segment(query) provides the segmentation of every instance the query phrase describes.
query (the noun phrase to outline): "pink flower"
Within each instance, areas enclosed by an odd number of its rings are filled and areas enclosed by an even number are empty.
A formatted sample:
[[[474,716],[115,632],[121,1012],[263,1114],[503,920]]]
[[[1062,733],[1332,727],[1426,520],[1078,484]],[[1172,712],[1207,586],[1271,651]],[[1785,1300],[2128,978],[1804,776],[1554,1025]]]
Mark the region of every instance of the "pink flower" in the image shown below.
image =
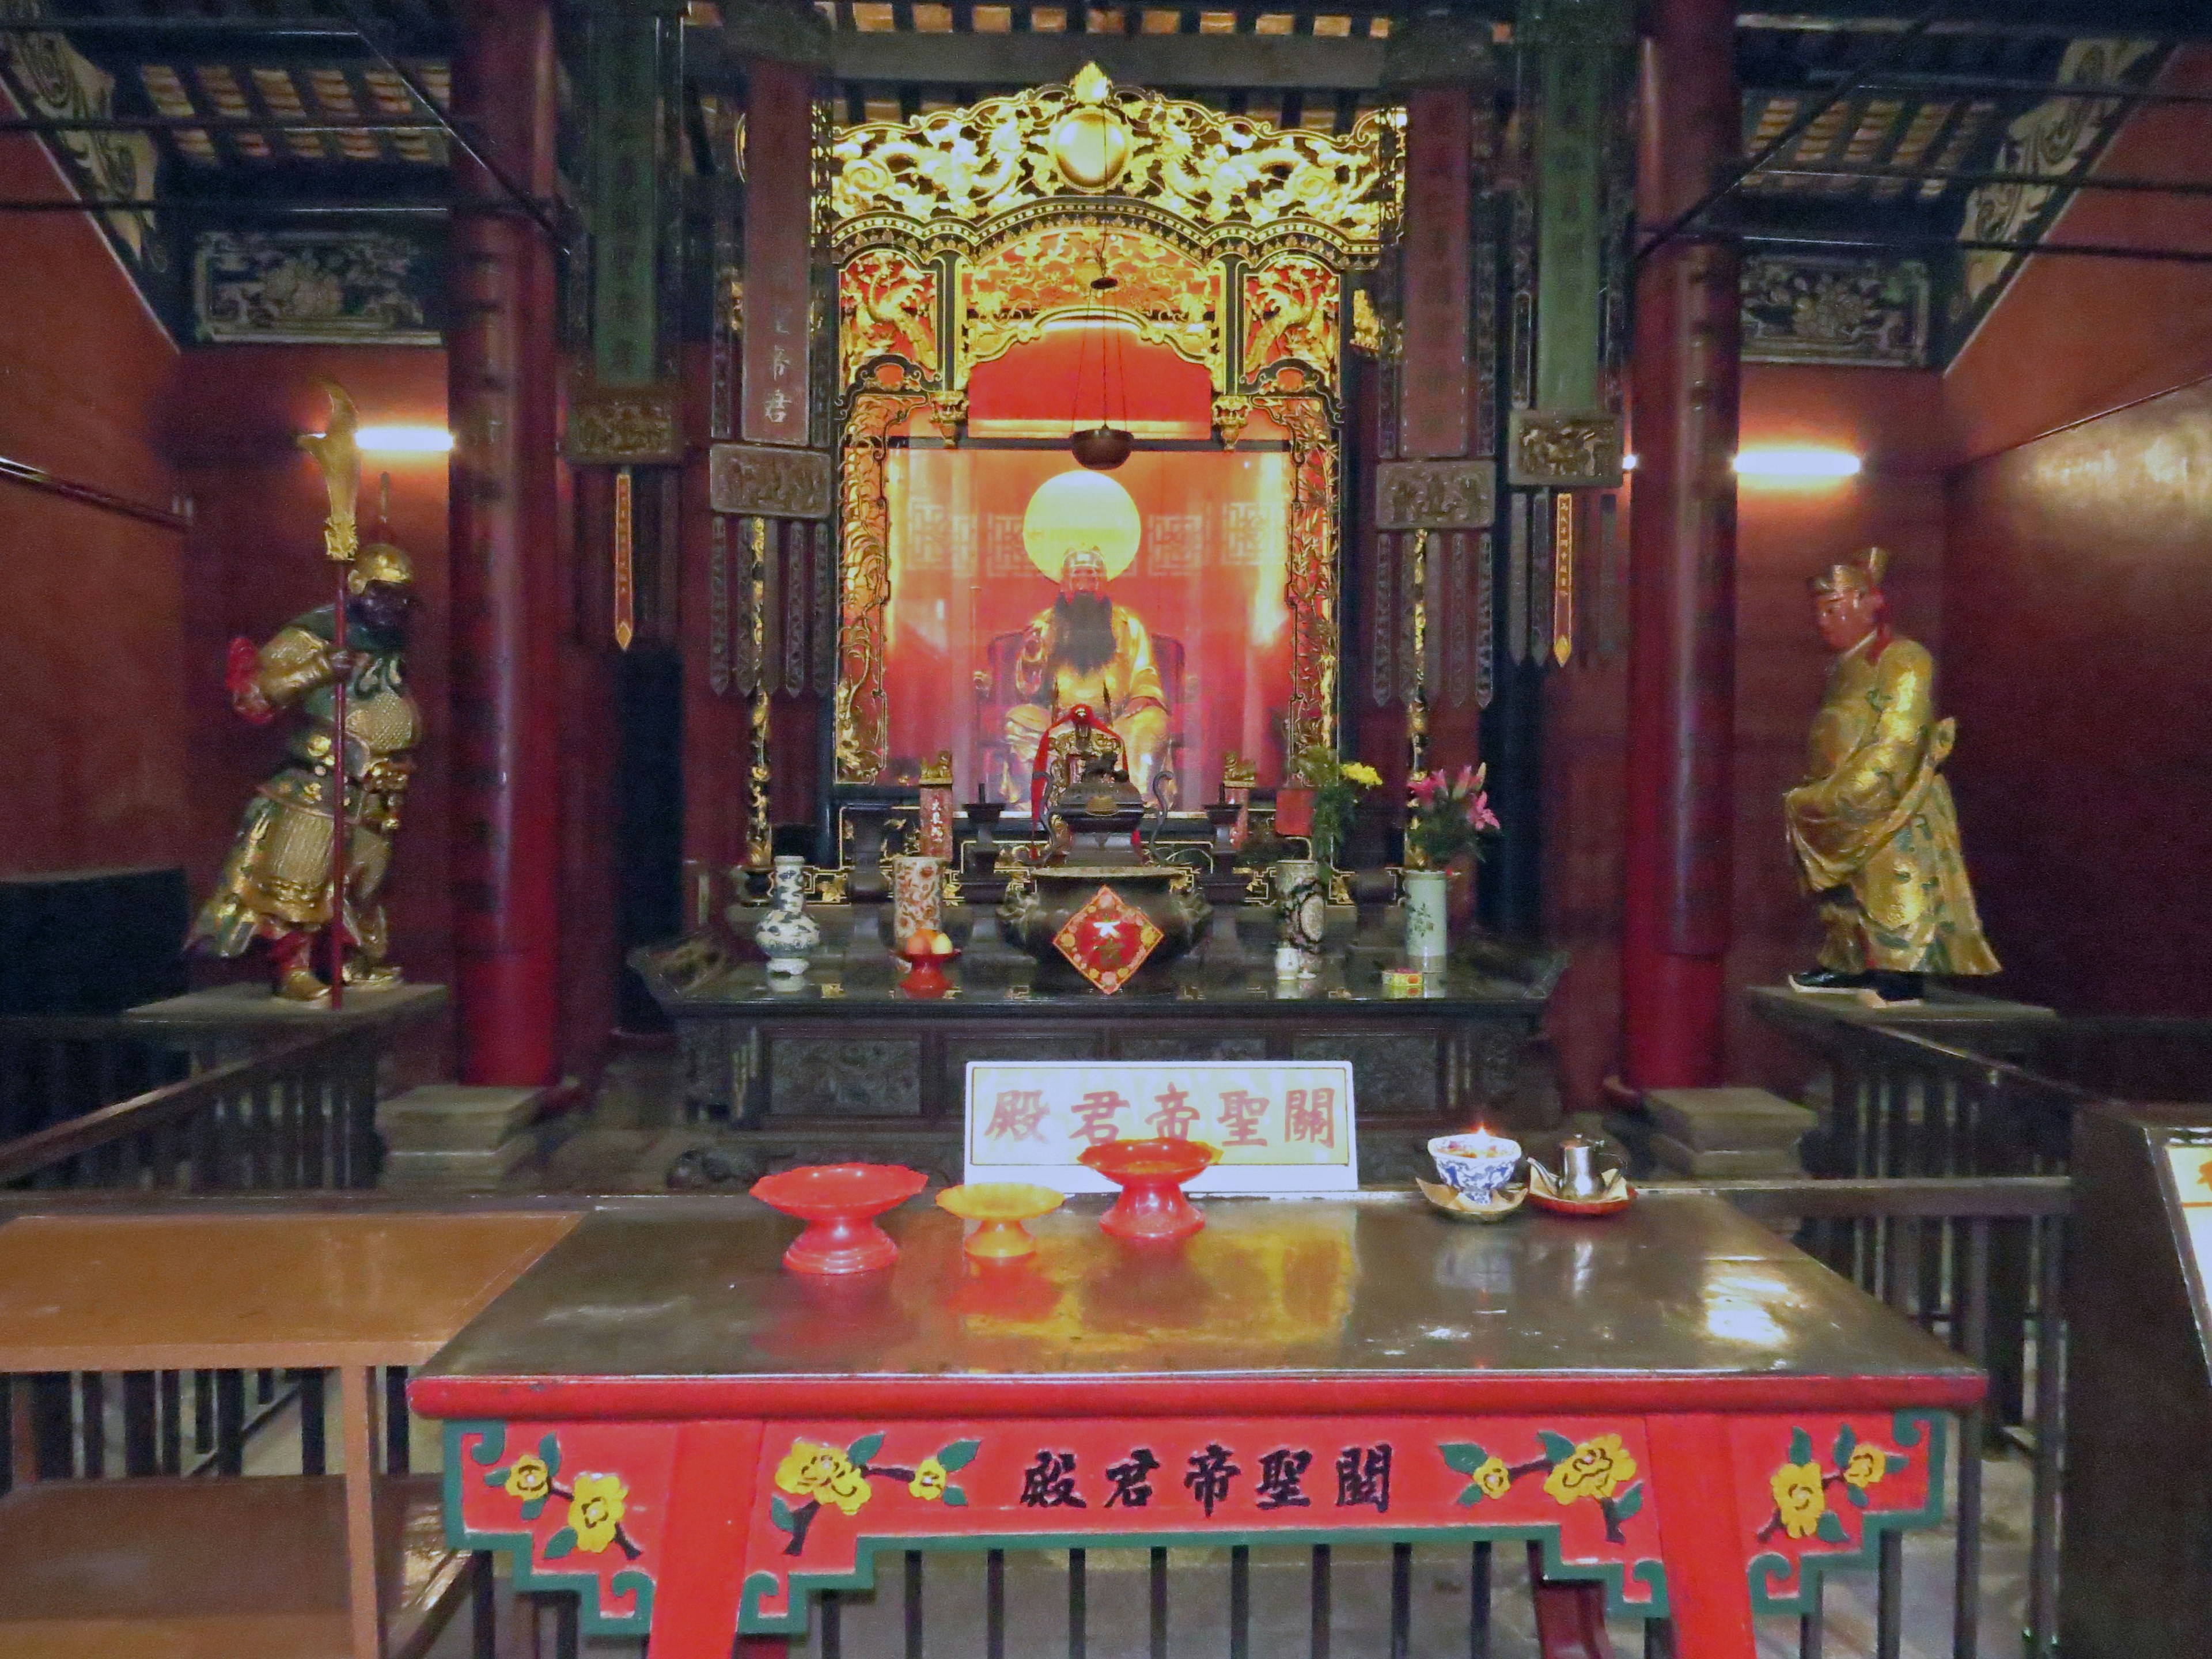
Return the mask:
[[[1486,792],[1478,792],[1468,804],[1468,819],[1472,827],[1479,832],[1498,830],[1502,828],[1502,823],[1488,804]]]
[[[1441,770],[1413,779],[1410,785],[1410,793],[1424,808],[1431,805],[1439,792],[1445,786],[1445,775]]]

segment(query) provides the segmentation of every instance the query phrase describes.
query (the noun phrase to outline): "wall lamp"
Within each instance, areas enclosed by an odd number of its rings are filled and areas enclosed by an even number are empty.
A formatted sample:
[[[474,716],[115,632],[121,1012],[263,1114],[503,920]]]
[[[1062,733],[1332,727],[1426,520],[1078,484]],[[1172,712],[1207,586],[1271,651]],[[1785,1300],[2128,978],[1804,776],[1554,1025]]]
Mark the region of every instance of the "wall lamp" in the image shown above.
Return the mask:
[[[1795,482],[1843,479],[1858,475],[1863,468],[1860,457],[1844,451],[1817,447],[1771,447],[1741,451],[1734,461],[1734,471],[1740,478]]]
[[[453,435],[445,428],[425,425],[379,425],[360,427],[356,434],[357,447],[365,453],[410,454],[447,453],[454,447]]]

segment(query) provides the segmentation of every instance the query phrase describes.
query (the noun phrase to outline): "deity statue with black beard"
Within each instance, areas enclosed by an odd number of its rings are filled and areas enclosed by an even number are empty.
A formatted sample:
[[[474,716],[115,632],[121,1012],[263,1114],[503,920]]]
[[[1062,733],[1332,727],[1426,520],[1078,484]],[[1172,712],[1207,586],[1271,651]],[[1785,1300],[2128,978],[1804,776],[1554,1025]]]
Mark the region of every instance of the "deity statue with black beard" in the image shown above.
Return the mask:
[[[269,952],[278,995],[304,1002],[326,998],[326,987],[315,973],[316,942],[332,921],[332,774],[341,773],[347,839],[344,902],[338,921],[345,949],[345,984],[371,990],[399,983],[400,973],[387,960],[387,927],[380,896],[422,723],[419,708],[404,684],[402,655],[414,580],[410,561],[400,548],[381,541],[362,548],[348,576],[346,651],[337,650],[334,606],[325,605],[298,617],[258,649],[249,638],[233,641],[228,684],[235,709],[257,725],[289,708],[300,714],[285,763],[251,798],[216,890],[199,912],[187,945],[224,958],[240,957],[258,943]],[[348,689],[343,743],[335,732],[335,688],[342,679]]]
[[[1063,561],[1059,595],[1028,626],[1013,670],[1014,690],[1020,699],[1006,712],[1006,738],[1017,775],[1025,776],[1039,742],[1054,720],[1076,705],[1086,705],[1105,720],[1126,745],[1132,783],[1149,799],[1162,798],[1166,784],[1170,712],[1150,634],[1139,617],[1109,597],[1105,556],[1095,547],[1076,547]]]

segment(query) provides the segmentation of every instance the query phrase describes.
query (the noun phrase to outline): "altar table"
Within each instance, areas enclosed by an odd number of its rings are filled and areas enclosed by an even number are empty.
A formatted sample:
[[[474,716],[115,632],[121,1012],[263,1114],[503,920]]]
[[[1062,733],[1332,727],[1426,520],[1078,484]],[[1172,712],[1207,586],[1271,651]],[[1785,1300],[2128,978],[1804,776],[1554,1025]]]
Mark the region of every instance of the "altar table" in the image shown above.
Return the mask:
[[[804,1279],[777,1265],[795,1224],[745,1203],[718,1213],[595,1212],[415,1376],[413,1403],[445,1423],[447,1528],[456,1547],[509,1551],[520,1587],[579,1591],[586,1629],[652,1635],[653,1659],[727,1659],[732,1637],[801,1632],[817,1591],[871,1585],[880,1551],[1514,1540],[1540,1545],[1547,1580],[1595,1582],[1613,1615],[1671,1618],[1686,1659],[1750,1659],[1753,1613],[1805,1609],[1824,1571],[1873,1564],[1882,1531],[1937,1523],[1950,1415],[1980,1398],[1984,1380],[1966,1360],[1717,1200],[1656,1194],[1604,1221],[1524,1214],[1494,1228],[1450,1220],[1405,1194],[1328,1201],[1212,1200],[1206,1230],[1181,1247],[1128,1247],[1098,1231],[1099,1200],[1079,1200],[1039,1224],[1036,1255],[1009,1265],[970,1265],[953,1218],[917,1202],[886,1219],[902,1251],[892,1269],[847,1280]]]
[[[1033,989],[1028,959],[957,963],[948,995],[917,999],[899,989],[890,958],[816,968],[797,983],[774,981],[758,964],[739,964],[678,986],[654,974],[647,952],[636,959],[680,1035],[691,1105],[730,1118],[761,1142],[753,1170],[858,1158],[907,1164],[951,1181],[959,1180],[965,1064],[971,1060],[1343,1060],[1354,1069],[1362,1170],[1376,1180],[1428,1170],[1424,1143],[1499,1106],[1515,1085],[1521,1054],[1540,1029],[1563,958],[1536,957],[1528,981],[1455,963],[1431,973],[1425,995],[1389,994],[1378,957],[1332,960],[1316,981],[1279,982],[1267,971],[1219,968],[1188,958],[1176,964],[1169,988],[1105,994]]]
[[[378,1659],[386,1637],[378,1599],[378,1530],[392,1530],[373,1473],[377,1367],[420,1364],[576,1222],[574,1213],[231,1213],[23,1217],[0,1224],[0,1373],[288,1369],[339,1370],[344,1471],[342,1503],[351,1648],[356,1659]],[[252,1504],[269,1482],[254,1480],[218,1495],[216,1483],[193,1483],[211,1498]],[[122,1483],[86,1481],[78,1497],[106,1496]],[[181,1495],[166,1482],[144,1500],[174,1505]]]

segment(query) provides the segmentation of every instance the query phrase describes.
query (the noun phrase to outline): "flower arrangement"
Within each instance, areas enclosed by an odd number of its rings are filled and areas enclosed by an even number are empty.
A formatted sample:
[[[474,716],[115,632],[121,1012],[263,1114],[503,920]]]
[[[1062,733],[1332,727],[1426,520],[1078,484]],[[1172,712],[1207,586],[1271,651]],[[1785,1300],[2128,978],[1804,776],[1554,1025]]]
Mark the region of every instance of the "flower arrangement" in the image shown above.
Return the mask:
[[[1407,864],[1411,868],[1439,868],[1462,852],[1481,857],[1484,837],[1498,833],[1503,826],[1486,800],[1486,765],[1476,768],[1462,767],[1455,778],[1442,769],[1415,779],[1411,785],[1412,808],[1406,830]]]
[[[1310,836],[1315,858],[1325,865],[1334,864],[1335,854],[1345,842],[1358,797],[1381,785],[1382,776],[1374,768],[1358,761],[1341,761],[1328,745],[1313,744],[1300,752],[1292,769],[1297,782],[1314,790]]]

